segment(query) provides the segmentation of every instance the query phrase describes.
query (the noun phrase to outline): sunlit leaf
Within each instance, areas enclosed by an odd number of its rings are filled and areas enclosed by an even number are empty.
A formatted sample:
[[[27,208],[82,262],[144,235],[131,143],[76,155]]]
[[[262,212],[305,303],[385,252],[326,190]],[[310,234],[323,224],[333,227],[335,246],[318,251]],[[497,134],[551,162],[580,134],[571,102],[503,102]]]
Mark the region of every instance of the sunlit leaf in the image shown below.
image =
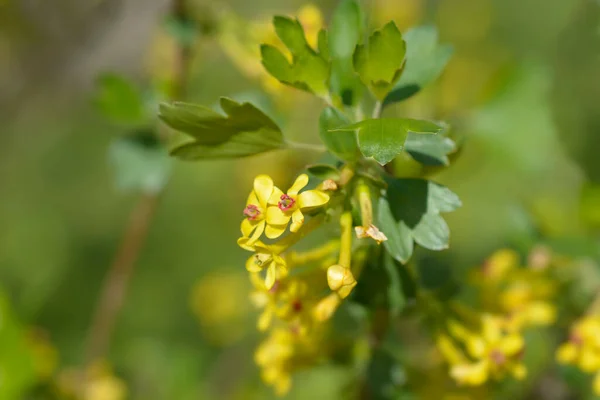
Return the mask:
[[[453,50],[452,46],[448,45],[442,45],[438,43],[438,34],[437,29],[433,26],[428,25],[414,28],[408,31],[404,36],[406,43],[406,66],[400,78],[392,90],[385,99],[385,104],[390,104],[396,102],[402,101],[417,93],[428,84],[436,79],[441,73],[452,56]]]
[[[331,88],[333,93],[337,94],[344,104],[349,106],[353,105],[360,99],[363,90],[363,86],[353,67],[353,56],[355,48],[361,41],[364,29],[364,17],[358,1],[354,0],[345,0],[340,2],[333,14],[329,29],[329,46],[332,63],[331,80]]]
[[[322,112],[319,119],[320,136],[322,141],[331,153],[342,160],[347,161],[354,161],[360,157],[360,152],[358,148],[356,133],[352,130],[346,131],[331,131],[337,128],[348,125],[349,119],[343,114],[337,110],[331,107],[327,107]]]
[[[431,134],[437,134],[442,128],[432,122],[420,120],[392,118],[383,118],[381,119],[368,119],[354,124],[348,125],[333,129],[331,131],[358,131],[358,144],[361,151],[365,157],[372,157],[383,166],[389,162],[404,149],[405,143],[408,136],[409,132]]]
[[[424,135],[409,133],[405,143],[405,151],[409,153],[414,159],[422,164],[435,166],[438,165],[449,165],[449,160],[448,155],[456,150],[456,146],[453,140],[447,137],[440,135]]]
[[[406,43],[403,39],[401,34],[394,22],[389,22],[379,31],[375,31],[369,38],[368,43],[357,46],[353,56],[353,61],[354,67],[361,79],[370,89],[377,99],[383,100],[399,79],[405,64]]]
[[[220,105],[226,115],[220,114],[208,108],[191,104],[181,103],[161,104],[160,111],[160,118],[171,127],[193,137],[194,141],[183,144],[172,151],[173,155],[186,160],[244,157],[286,147],[281,130],[270,118],[252,104],[248,103],[239,103],[227,98],[221,98]]]
[[[328,85],[330,70],[328,59],[328,54],[320,54],[310,47],[305,37],[303,28],[299,21],[277,15],[273,21],[277,35],[290,51],[292,58],[291,64],[283,53],[273,46],[265,44],[261,46],[261,54],[263,66],[274,77],[283,83],[322,96],[328,96]],[[325,50],[326,38],[322,34],[320,40],[320,49]]]

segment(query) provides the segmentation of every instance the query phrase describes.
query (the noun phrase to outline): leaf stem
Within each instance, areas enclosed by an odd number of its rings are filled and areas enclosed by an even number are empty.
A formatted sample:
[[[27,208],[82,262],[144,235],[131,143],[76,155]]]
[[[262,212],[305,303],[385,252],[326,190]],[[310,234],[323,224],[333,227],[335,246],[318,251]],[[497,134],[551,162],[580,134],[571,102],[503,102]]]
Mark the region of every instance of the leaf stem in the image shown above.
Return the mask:
[[[305,150],[319,152],[326,152],[327,148],[324,146],[317,144],[313,144],[296,142],[287,140],[286,142],[289,147],[293,149],[301,150]]]
[[[377,101],[375,104],[372,114],[372,118],[375,119],[379,119],[381,116],[383,108],[383,104],[381,101]]]

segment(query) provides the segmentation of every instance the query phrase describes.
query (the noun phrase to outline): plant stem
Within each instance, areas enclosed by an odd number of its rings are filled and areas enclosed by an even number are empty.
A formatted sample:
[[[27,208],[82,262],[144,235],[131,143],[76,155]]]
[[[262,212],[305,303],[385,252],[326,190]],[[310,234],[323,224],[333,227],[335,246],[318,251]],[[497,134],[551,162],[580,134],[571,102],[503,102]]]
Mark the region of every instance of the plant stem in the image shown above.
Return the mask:
[[[135,264],[148,232],[151,220],[158,203],[159,194],[144,194],[131,213],[127,227],[118,251],[105,279],[98,304],[89,333],[85,359],[88,366],[105,355],[108,349],[111,336],[116,320],[117,315],[123,304],[127,288],[134,269]]]
[[[84,356],[84,364],[88,367],[97,360],[102,359],[108,351],[117,317],[123,305],[135,265],[148,233],[151,222],[157,208],[160,192],[153,193],[143,193],[132,211],[118,250],[111,265],[104,281],[88,334]],[[175,69],[173,75],[171,98],[180,99],[184,97],[187,85],[188,72],[191,55],[191,48],[189,44],[179,43],[175,56]],[[185,0],[173,0],[171,7],[171,12],[176,18],[183,20],[187,19]],[[160,134],[161,139],[167,135]]]
[[[372,114],[372,118],[375,119],[379,119],[381,116],[382,111],[383,107],[383,103],[381,101],[377,101],[375,104]]]
[[[287,140],[286,142],[290,148],[301,150],[306,150],[318,152],[324,152],[328,151],[326,147],[318,144],[315,144],[301,143]]]

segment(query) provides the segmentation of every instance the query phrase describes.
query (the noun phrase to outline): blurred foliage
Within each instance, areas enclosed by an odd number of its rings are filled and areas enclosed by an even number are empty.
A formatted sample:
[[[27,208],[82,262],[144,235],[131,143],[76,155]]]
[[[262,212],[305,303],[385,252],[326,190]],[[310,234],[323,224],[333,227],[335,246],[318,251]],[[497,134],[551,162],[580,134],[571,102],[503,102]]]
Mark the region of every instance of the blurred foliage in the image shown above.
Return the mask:
[[[284,49],[271,26],[272,14],[298,15],[310,46],[317,48],[319,30],[338,5],[331,1],[319,3],[323,10],[298,2],[190,2],[193,18],[182,25],[170,17],[153,16],[154,31],[111,1],[74,2],[65,0],[39,7],[20,1],[0,0],[0,105],[3,123],[0,138],[0,285],[3,290],[0,305],[0,399],[67,399],[83,373],[88,376],[87,392],[105,391],[93,399],[267,399],[273,396],[261,383],[251,355],[259,339],[253,321],[257,318],[246,298],[251,289],[242,267],[246,256],[231,240],[238,234],[239,215],[255,175],[270,171],[277,182],[289,182],[304,165],[329,162],[312,153],[283,151],[237,161],[187,164],[167,161],[163,147],[146,146],[160,136],[155,119],[157,102],[169,93],[177,42],[191,43],[194,52],[187,99],[210,105],[221,94],[240,102],[252,99],[282,129],[306,143],[319,140],[319,101],[272,80],[260,65],[260,43]],[[600,4],[589,0],[485,0],[479,1],[375,0],[363,3],[370,32],[393,19],[408,43],[405,75],[416,81],[436,77],[435,61],[425,75],[409,75],[411,57],[438,54],[442,60],[451,45],[454,52],[440,78],[405,101],[387,105],[386,116],[446,120],[445,135],[461,146],[453,168],[435,173],[435,180],[459,194],[464,206],[444,217],[452,233],[449,249],[436,254],[418,248],[408,269],[388,260],[381,274],[392,282],[393,295],[371,300],[383,307],[392,306],[400,316],[378,358],[386,373],[367,363],[369,344],[358,340],[348,352],[339,352],[332,362],[298,373],[288,399],[340,399],[365,371],[380,381],[378,392],[396,399],[593,398],[593,375],[582,371],[575,355],[559,357],[570,365],[557,365],[551,352],[561,343],[569,344],[570,331],[580,331],[586,312],[599,286],[599,161],[595,154],[599,142],[598,79]],[[432,326],[417,316],[433,296],[495,311],[537,288],[529,278],[505,295],[486,299],[474,271],[495,249],[508,245],[519,252],[522,266],[534,267],[538,242],[552,250],[552,280],[560,286],[549,302],[558,313],[552,327],[531,327],[523,335],[528,376],[524,382],[509,381],[469,390],[454,384],[430,334]],[[141,191],[165,188],[119,321],[107,363],[82,373],[84,340],[100,288],[136,194],[115,190],[114,172],[117,185]],[[333,335],[342,345],[364,334],[364,308],[353,303],[337,310]],[[120,72],[100,75],[100,91],[78,78],[100,58]],[[417,25],[438,26],[439,40],[423,32],[424,54],[411,54],[410,40]],[[410,178],[423,173],[410,152],[393,163]],[[100,52],[104,35],[121,16],[127,19],[119,41],[107,36],[109,52]],[[146,59],[120,57],[134,47],[149,54]],[[122,164],[138,166],[142,174],[127,166],[125,176],[117,172]],[[110,99],[116,91],[125,103],[116,107]],[[351,367],[343,366],[350,353],[358,361]],[[584,335],[593,355],[595,343]],[[416,293],[414,280],[426,288]],[[351,145],[339,158],[356,151]]]

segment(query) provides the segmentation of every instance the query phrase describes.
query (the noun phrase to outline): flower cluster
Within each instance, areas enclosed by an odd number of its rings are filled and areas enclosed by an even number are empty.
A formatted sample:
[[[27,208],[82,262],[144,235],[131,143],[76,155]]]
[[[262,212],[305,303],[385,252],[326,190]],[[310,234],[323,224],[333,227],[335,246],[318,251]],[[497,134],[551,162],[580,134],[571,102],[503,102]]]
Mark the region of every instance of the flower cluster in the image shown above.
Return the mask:
[[[335,213],[329,199],[339,187],[326,181],[313,190],[302,190],[308,185],[308,176],[304,174],[299,176],[291,187],[285,193],[274,185],[272,179],[265,175],[257,176],[243,212],[244,218],[241,225],[242,237],[237,241],[241,247],[253,253],[245,263],[254,289],[250,296],[252,304],[262,311],[256,324],[260,332],[268,332],[268,337],[257,347],[254,360],[261,369],[261,376],[266,383],[272,386],[277,394],[285,394],[291,386],[291,375],[296,369],[317,362],[326,350],[321,339],[327,327],[323,322],[328,321],[341,303],[351,292],[357,283],[352,270],[351,257],[352,249],[353,221],[351,212],[342,212],[340,219],[341,236],[339,240],[333,240],[307,251],[294,251],[289,249],[309,233],[321,225]]]
[[[550,325],[556,320],[556,307],[553,302],[557,289],[557,282],[551,277],[550,254],[545,248],[536,248],[531,252],[527,266],[521,266],[519,256],[515,251],[508,249],[501,249],[492,254],[473,275],[471,280],[479,296],[484,312],[468,312],[468,320],[476,320],[475,328],[466,326],[454,320],[448,321],[446,329],[437,335],[436,345],[450,366],[450,376],[460,384],[475,386],[483,384],[490,379],[499,380],[508,375],[520,380],[526,376],[527,371],[521,360],[525,345],[523,338],[523,331],[530,327]]]
[[[492,254],[484,263],[481,269],[475,273],[475,286],[479,291],[483,307],[505,316],[505,322],[511,330],[515,331],[534,326],[546,326],[552,324],[556,319],[556,308],[552,301],[558,289],[557,282],[552,276],[549,251],[542,247],[532,249],[527,266],[521,266],[519,256],[515,251],[508,249],[501,249]]]
[[[483,384],[489,379],[499,380],[510,374],[519,380],[526,376],[527,370],[520,360],[524,350],[524,339],[520,333],[506,330],[502,317],[490,314],[481,314],[478,330],[470,329],[455,320],[450,320],[447,325],[447,333],[439,334],[436,341],[439,350],[450,365],[450,376],[460,384],[475,386]]]
[[[570,331],[569,339],[559,347],[556,353],[557,362],[564,364],[575,365],[585,373],[594,374],[593,387],[595,394],[600,396],[600,315],[595,315],[591,314],[583,317],[573,325]]]

